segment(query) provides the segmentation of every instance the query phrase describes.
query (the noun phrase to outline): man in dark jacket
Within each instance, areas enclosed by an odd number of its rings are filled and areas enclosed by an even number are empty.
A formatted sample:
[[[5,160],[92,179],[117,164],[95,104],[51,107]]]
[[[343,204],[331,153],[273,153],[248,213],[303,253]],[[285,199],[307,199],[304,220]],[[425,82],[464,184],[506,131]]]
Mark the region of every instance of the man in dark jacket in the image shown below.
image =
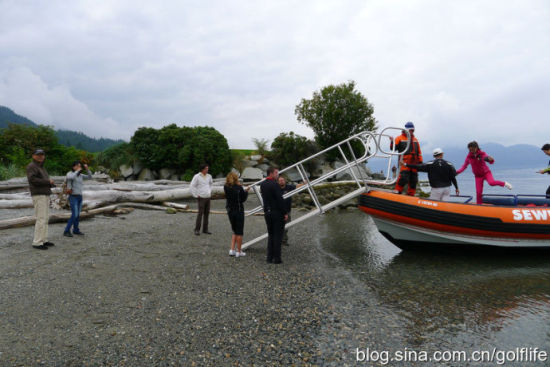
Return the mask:
[[[43,149],[36,149],[32,156],[32,162],[26,168],[27,177],[35,211],[36,220],[34,234],[33,247],[41,250],[45,250],[54,245],[53,243],[48,241],[49,201],[51,193],[51,187],[55,187],[53,180],[50,179],[48,174],[44,167],[45,153]]]
[[[278,179],[278,183],[283,195],[284,195],[304,185],[303,183],[295,185],[287,184],[285,177],[279,175]],[[284,199],[287,218],[285,221],[285,225],[291,221],[292,197]],[[282,242],[283,245],[288,246],[288,229],[285,228],[284,231]]]
[[[455,187],[456,195],[459,195],[459,191],[456,179],[456,171],[453,165],[442,158],[444,153],[441,148],[436,148],[433,153],[435,159],[424,164],[419,164],[415,165],[411,164],[406,164],[406,166],[423,172],[427,172],[431,190],[430,199],[432,200],[447,201],[450,197],[450,192],[451,182]]]
[[[267,262],[277,264],[282,263],[281,256],[281,245],[284,229],[285,222],[287,218],[286,208],[281,190],[277,182],[278,176],[278,170],[270,166],[267,171],[268,176],[260,185],[264,211],[264,216],[266,223],[268,233]]]

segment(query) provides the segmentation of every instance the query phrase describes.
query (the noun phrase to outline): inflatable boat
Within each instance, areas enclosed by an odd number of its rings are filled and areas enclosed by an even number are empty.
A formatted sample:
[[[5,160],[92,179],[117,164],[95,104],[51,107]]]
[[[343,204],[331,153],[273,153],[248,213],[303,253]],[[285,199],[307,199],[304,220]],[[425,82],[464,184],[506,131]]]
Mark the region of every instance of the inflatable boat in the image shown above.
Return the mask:
[[[435,201],[423,198],[402,195],[380,190],[372,190],[359,196],[359,208],[364,212],[371,215],[381,234],[401,249],[459,248],[464,249],[494,248],[507,249],[550,249],[550,200],[543,196],[526,195],[492,196],[484,197],[484,205],[471,204],[467,202],[449,202]]]

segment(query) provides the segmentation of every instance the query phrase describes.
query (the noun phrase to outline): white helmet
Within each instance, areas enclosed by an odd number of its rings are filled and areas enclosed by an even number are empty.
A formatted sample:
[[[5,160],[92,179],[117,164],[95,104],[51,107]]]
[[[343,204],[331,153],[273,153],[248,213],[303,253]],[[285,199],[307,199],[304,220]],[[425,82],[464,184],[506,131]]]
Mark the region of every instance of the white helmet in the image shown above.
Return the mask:
[[[442,149],[440,148],[436,148],[435,150],[434,148],[433,155],[434,157],[444,153]]]

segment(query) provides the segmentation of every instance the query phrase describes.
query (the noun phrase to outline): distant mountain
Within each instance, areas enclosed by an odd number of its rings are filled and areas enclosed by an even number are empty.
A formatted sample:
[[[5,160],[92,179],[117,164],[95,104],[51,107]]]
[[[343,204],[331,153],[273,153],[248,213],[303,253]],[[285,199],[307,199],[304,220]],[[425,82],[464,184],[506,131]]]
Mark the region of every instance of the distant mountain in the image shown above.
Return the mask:
[[[540,147],[526,144],[518,144],[507,147],[497,143],[480,143],[481,149],[494,158],[496,163],[489,165],[492,171],[529,168],[543,168],[547,166],[548,158],[540,149]],[[444,159],[453,163],[457,169],[461,167],[465,159],[468,152],[466,146],[458,147],[453,147],[441,146],[444,152]],[[374,172],[379,172],[386,169],[387,161],[380,159],[371,159],[368,164],[369,168]],[[423,149],[423,158],[425,162],[433,159],[432,152]]]
[[[37,126],[37,124],[26,118],[15,113],[10,109],[4,106],[0,106],[0,128],[7,128],[9,123],[26,125],[33,126]]]
[[[77,132],[69,130],[57,130],[56,135],[60,144],[67,146],[74,146],[75,148],[85,150],[89,152],[100,152],[114,145],[119,144],[125,141],[120,139],[117,140],[102,138],[97,139],[89,137],[81,132]]]
[[[116,140],[104,138],[100,138],[98,139],[89,137],[81,132],[79,132],[68,130],[56,130],[55,132],[59,143],[66,146],[70,146],[90,152],[100,152],[114,145],[120,144],[125,141],[120,139]],[[7,128],[9,123],[18,124],[22,124],[36,127],[38,125],[32,121],[24,117],[17,114],[7,107],[0,106],[0,128]]]
[[[519,144],[506,147],[497,143],[480,143],[480,148],[495,159],[495,163],[488,166],[492,169],[512,169],[531,168],[544,167],[547,163],[547,158],[538,146],[523,144]],[[445,152],[444,157],[446,160],[450,161],[458,168],[462,165],[468,152],[466,147],[442,147]],[[425,159],[432,159],[429,151]]]

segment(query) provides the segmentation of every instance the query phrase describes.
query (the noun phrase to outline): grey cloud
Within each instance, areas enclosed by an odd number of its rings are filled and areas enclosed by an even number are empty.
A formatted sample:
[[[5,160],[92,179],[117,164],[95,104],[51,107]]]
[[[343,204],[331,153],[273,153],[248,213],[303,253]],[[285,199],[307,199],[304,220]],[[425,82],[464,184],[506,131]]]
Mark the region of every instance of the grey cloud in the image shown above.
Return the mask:
[[[86,1],[0,2],[0,67],[4,89],[9,81],[22,89],[39,88],[27,99],[21,91],[17,100],[4,90],[0,102],[31,118],[36,116],[64,127],[68,125],[92,135],[100,129],[105,136],[128,138],[137,126],[160,126],[166,123],[212,125],[224,133],[233,147],[251,147],[251,138],[264,135],[271,139],[283,131],[295,130],[311,137],[311,132],[296,122],[293,111],[296,104],[326,84],[356,80],[358,88],[375,106],[375,113],[382,126],[395,125],[413,119],[428,141],[447,139],[461,144],[474,127],[481,140],[497,139],[510,143],[534,141],[538,133],[534,127],[544,115],[548,91],[543,83],[533,83],[548,74],[550,30],[547,21],[550,7],[543,1],[530,1],[521,4],[495,1],[446,3],[431,1],[412,2],[354,1],[342,3],[311,1],[252,2],[142,1],[95,2]],[[520,134],[502,128],[495,134],[496,121],[510,127],[521,117],[526,121],[534,121]],[[15,70],[27,70],[28,75],[16,74]],[[486,128],[479,128],[480,121],[487,121]]]

